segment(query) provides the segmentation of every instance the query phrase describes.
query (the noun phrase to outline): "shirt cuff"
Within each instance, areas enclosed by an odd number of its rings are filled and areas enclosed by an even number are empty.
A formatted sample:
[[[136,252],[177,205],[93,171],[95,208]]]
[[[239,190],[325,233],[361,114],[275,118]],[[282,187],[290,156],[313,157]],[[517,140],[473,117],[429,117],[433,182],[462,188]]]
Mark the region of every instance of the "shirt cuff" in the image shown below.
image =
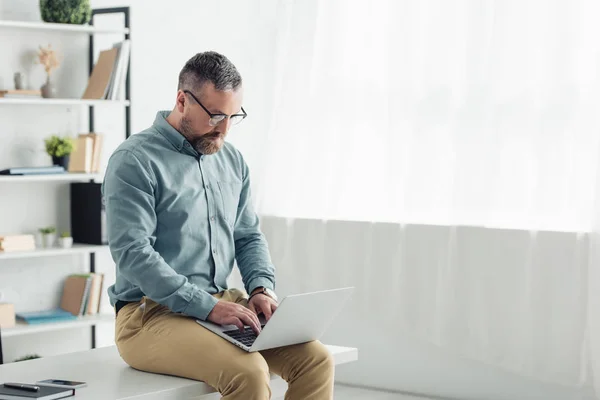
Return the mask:
[[[219,300],[206,292],[201,290],[197,290],[193,292],[193,296],[183,313],[190,316],[195,317],[201,320],[206,321],[208,316]]]
[[[264,287],[274,291],[274,286],[273,282],[269,279],[264,277],[257,277],[248,283],[247,288],[247,293],[250,295],[256,288],[260,287]]]

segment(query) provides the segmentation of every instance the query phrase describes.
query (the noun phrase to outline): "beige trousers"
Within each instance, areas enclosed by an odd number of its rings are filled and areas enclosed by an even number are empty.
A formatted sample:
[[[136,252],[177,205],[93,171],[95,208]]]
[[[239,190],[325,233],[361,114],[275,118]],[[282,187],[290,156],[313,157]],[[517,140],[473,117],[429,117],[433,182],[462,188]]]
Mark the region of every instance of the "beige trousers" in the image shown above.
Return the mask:
[[[318,341],[257,352],[249,353],[221,338],[200,325],[192,318],[172,312],[167,308],[145,297],[138,303],[131,303],[121,308],[117,316],[115,338],[119,352],[124,361],[133,368],[148,372],[179,376],[202,381],[213,387],[227,400],[262,400],[271,398],[269,371],[281,376],[289,385],[285,400],[328,400],[333,398],[333,383],[334,365],[332,357],[326,348]],[[236,288],[214,295],[221,300],[235,302],[247,306],[246,294]]]

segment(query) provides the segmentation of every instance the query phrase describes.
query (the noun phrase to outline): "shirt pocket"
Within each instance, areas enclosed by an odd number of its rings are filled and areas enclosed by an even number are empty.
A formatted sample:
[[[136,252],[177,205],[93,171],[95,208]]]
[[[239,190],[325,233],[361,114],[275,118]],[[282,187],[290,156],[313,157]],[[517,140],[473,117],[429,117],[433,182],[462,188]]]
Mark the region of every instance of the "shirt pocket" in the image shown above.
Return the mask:
[[[233,226],[236,220],[241,190],[241,182],[233,181],[217,181],[221,199],[221,214],[229,226]]]

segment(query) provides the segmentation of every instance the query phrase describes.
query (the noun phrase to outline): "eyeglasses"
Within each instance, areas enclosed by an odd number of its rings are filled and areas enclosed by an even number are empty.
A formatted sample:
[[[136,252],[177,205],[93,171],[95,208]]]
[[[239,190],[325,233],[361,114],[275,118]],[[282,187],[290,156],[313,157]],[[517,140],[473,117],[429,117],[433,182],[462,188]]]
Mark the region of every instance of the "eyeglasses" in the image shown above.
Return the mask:
[[[210,117],[209,121],[209,125],[214,127],[218,125],[228,117],[233,125],[237,125],[244,119],[248,116],[243,107],[241,108],[242,114],[237,114],[229,115],[217,113],[218,114],[211,113],[189,90],[184,90],[184,92],[190,95],[204,110]]]

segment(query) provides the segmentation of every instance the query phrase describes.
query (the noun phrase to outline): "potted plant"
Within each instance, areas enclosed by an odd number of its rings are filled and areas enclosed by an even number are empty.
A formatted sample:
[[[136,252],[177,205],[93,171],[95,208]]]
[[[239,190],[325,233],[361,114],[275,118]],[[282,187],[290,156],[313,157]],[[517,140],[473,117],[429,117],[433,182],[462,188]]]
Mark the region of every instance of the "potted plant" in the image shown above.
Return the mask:
[[[61,137],[54,135],[49,138],[45,140],[46,151],[52,158],[53,165],[63,166],[67,171],[69,163],[69,156],[74,149],[74,143],[72,139],[68,137]]]
[[[49,248],[53,247],[56,239],[56,233],[55,235],[56,230],[55,228],[50,226],[51,227],[46,227],[39,230],[42,235],[42,239],[43,247],[45,248]]]
[[[89,0],[40,0],[39,4],[40,8],[40,13],[43,21],[53,23],[84,24],[90,22],[92,11]]]
[[[22,357],[15,359],[14,362],[19,362],[24,361],[41,358],[41,356],[37,354],[29,354]]]
[[[55,69],[59,66],[59,62],[57,58],[56,53],[49,44],[47,48],[41,46],[39,47],[38,58],[37,63],[43,65],[46,73],[47,77],[45,84],[41,88],[41,94],[43,98],[51,98],[56,97],[56,88],[50,78],[53,71]]]
[[[62,248],[71,248],[73,243],[73,239],[70,234],[69,232],[65,231],[66,232],[62,232],[58,241],[59,241],[59,246]]]

